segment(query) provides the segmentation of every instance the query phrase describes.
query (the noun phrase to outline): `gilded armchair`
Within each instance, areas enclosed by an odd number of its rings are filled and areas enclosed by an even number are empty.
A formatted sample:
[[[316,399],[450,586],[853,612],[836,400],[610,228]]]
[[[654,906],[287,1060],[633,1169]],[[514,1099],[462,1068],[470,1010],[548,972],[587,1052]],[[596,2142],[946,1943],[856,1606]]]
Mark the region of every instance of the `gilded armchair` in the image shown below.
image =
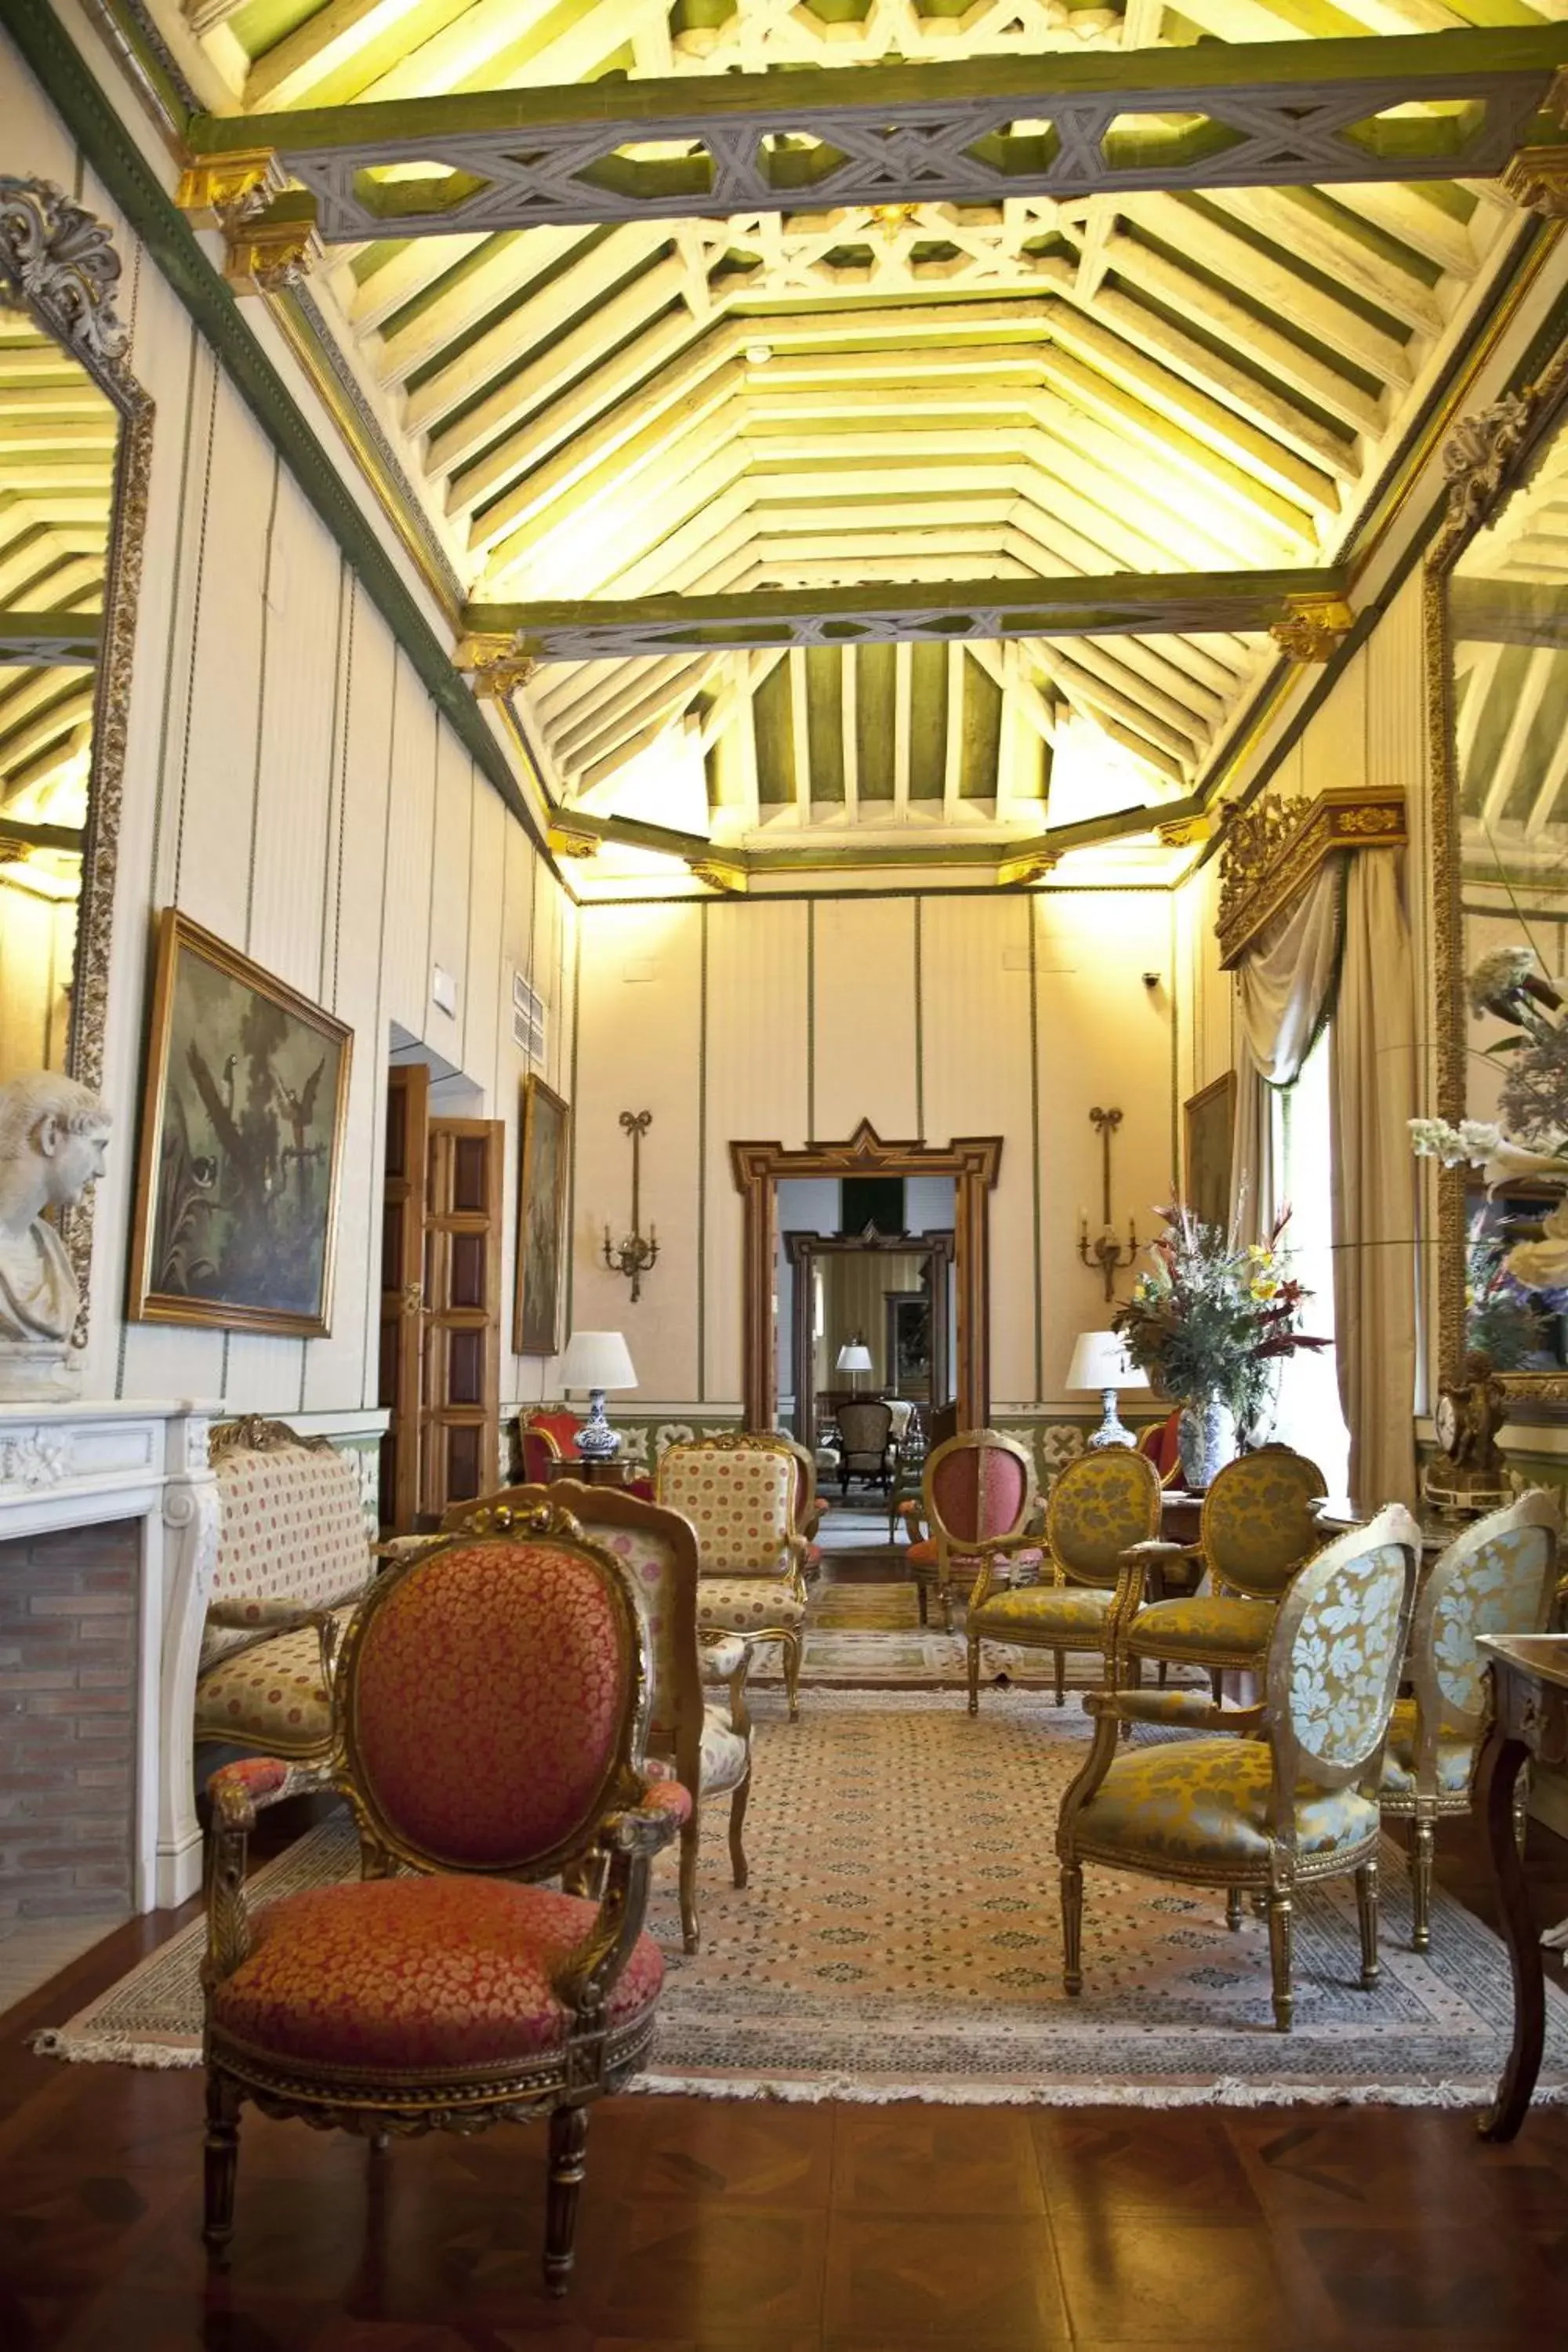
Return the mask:
[[[664,1965],[643,1928],[651,1857],[678,1834],[689,1803],[679,1783],[644,1769],[650,1660],[648,1637],[622,1564],[550,1506],[485,1537],[437,1537],[385,1570],[352,1621],[340,1659],[333,1778],[352,1806],[361,1835],[363,1877],[283,1896],[251,1916],[245,1896],[246,1843],[258,1807],[286,1794],[305,1771],[280,1759],[250,1759],[214,1774],[205,1990],[207,2093],[205,2239],[216,2257],[232,2235],[239,2110],[247,2099],[267,2113],[380,2138],[549,2116],[550,2170],[543,2272],[551,2293],[565,2291],[584,2160],[588,2105],[634,2074],[648,2050]],[[599,1903],[532,1883],[572,1872],[605,1883]]]
[[[795,1524],[797,1463],[790,1443],[774,1433],[747,1433],[679,1442],[667,1447],[658,1461],[655,1497],[662,1507],[681,1513],[694,1528],[699,1549],[698,1629],[742,1634],[752,1647],[764,1643],[781,1644],[791,1721],[798,1720],[798,1689],[806,1594],[803,1572],[805,1543]]]
[[[1437,1820],[1470,1811],[1479,1751],[1489,1722],[1489,1690],[1485,1656],[1477,1649],[1478,1635],[1545,1631],[1553,1612],[1560,1506],[1554,1494],[1538,1488],[1466,1529],[1442,1553],[1423,1583],[1414,1615],[1405,1672],[1414,1696],[1395,1702],[1384,1759],[1380,1802],[1383,1815],[1412,1822],[1413,1949],[1428,1950],[1435,1833]],[[1516,1823],[1522,1837],[1522,1808]]]
[[[1320,1552],[1298,1575],[1276,1613],[1266,1664],[1266,1698],[1256,1707],[1223,1709],[1200,1692],[1125,1690],[1089,1694],[1085,1704],[1097,1720],[1089,1757],[1063,1798],[1058,1826],[1066,1991],[1082,1990],[1081,1937],[1084,1862],[1227,1890],[1227,1920],[1238,1927],[1243,1895],[1250,1892],[1267,1903],[1276,2027],[1290,2030],[1292,1907],[1295,1886],[1334,1874],[1354,1874],[1361,1930],[1363,1989],[1377,1982],[1377,1855],[1381,1760],[1405,1643],[1420,1549],[1419,1528],[1403,1507],[1394,1506]],[[1210,1736],[1118,1748],[1121,1727],[1143,1722],[1182,1727]]]
[[[616,1555],[630,1580],[649,1633],[652,1679],[647,1754],[668,1761],[692,1803],[681,1832],[679,1895],[684,1946],[689,1954],[700,1948],[698,1888],[701,1802],[709,1797],[731,1796],[729,1846],[733,1884],[743,1889],[749,1874],[742,1836],[751,1783],[751,1724],[743,1692],[749,1657],[746,1643],[740,1635],[713,1633],[700,1641],[697,1624],[698,1553],[692,1527],[682,1516],[621,1490],[557,1479],[549,1486],[518,1486],[448,1509],[443,1530],[487,1533],[552,1504],[573,1515],[587,1538]],[[729,1710],[705,1702],[704,1685],[729,1685]]]
[[[1121,1685],[1135,1680],[1143,1663],[1179,1663],[1206,1667],[1214,1678],[1216,1703],[1222,1671],[1261,1673],[1279,1601],[1304,1561],[1321,1548],[1322,1537],[1311,1505],[1327,1491],[1318,1465],[1288,1447],[1270,1445],[1235,1459],[1220,1471],[1204,1497],[1197,1548],[1212,1590],[1139,1607],[1121,1621],[1115,1680]]]
[[[942,1608],[944,1631],[952,1631],[952,1587],[956,1574],[976,1590],[987,1560],[994,1555],[1014,1555],[1037,1566],[1042,1556],[1042,1538],[1024,1533],[1036,1502],[1032,1457],[1021,1443],[1000,1433],[984,1429],[951,1437],[927,1455],[922,1482],[924,1512],[931,1533],[909,1544],[904,1563],[916,1583],[921,1623],[928,1622],[928,1592],[933,1586]]]
[[[966,1625],[969,1713],[978,1711],[980,1643],[986,1639],[1054,1653],[1056,1702],[1065,1704],[1065,1659],[1069,1653],[1099,1653],[1110,1662],[1119,1596],[1126,1605],[1122,1558],[1132,1547],[1155,1538],[1160,1522],[1161,1487],[1153,1464],[1136,1451],[1109,1447],[1076,1455],[1060,1471],[1048,1497],[1046,1538],[1047,1582],[997,1591],[988,1553],[971,1598]]]

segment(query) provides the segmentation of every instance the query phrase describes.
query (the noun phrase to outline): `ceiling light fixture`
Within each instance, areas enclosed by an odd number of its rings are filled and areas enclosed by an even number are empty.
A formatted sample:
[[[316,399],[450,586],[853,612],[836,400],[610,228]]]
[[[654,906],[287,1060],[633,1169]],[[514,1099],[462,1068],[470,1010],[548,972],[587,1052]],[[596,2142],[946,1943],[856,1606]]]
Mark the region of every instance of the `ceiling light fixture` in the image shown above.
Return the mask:
[[[749,365],[762,366],[770,362],[773,357],[773,347],[767,342],[756,341],[745,345],[744,356]]]

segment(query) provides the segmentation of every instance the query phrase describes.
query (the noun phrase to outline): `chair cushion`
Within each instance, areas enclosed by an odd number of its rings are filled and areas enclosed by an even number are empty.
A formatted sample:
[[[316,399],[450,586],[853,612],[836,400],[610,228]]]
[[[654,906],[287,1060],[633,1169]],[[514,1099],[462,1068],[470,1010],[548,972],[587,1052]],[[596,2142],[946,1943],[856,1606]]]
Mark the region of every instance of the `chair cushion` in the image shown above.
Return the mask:
[[[1245,1664],[1267,1652],[1278,1614],[1275,1604],[1264,1601],[1203,1596],[1181,1598],[1152,1604],[1139,1612],[1128,1632],[1127,1647],[1131,1654],[1184,1660],[1218,1654]]]
[[[697,1601],[699,1631],[712,1629],[749,1633],[763,1627],[773,1629],[794,1628],[803,1622],[806,1608],[783,1583],[772,1578],[739,1578],[704,1577],[699,1580]]]
[[[1081,1844],[1142,1860],[1152,1867],[1163,1857],[1189,1865],[1209,1861],[1226,1865],[1266,1864],[1269,1853],[1268,1811],[1272,1780],[1272,1753],[1265,1742],[1232,1737],[1191,1738],[1131,1748],[1114,1759],[1100,1788],[1077,1815],[1075,1836]],[[1295,1806],[1298,1851],[1304,1857],[1356,1847],[1378,1831],[1378,1808],[1351,1785],[1331,1790],[1302,1782]]]
[[[750,1767],[749,1741],[731,1727],[727,1710],[710,1706],[705,1710],[700,1751],[700,1786],[702,1793],[716,1793],[734,1789],[745,1779]]]
[[[238,1969],[211,1990],[210,2011],[215,2027],[257,2052],[309,2066],[357,2068],[395,2079],[421,2070],[446,2072],[524,2062],[560,2047],[567,2036],[569,2015],[552,1990],[552,1974],[586,1937],[599,1911],[595,1903],[539,1887],[461,1874],[343,1883],[280,1898],[255,1915],[253,1949]],[[608,2001],[611,2026],[625,2025],[656,2001],[664,1974],[659,1949],[647,1934],[640,1936]]]
[[[905,1561],[915,1570],[937,1568],[939,1559],[938,1546],[935,1538],[926,1538],[909,1544],[904,1555]],[[1024,1549],[1010,1554],[1003,1566],[1003,1573],[1038,1572],[1044,1565],[1045,1554],[1041,1549]],[[950,1552],[950,1567],[961,1575],[974,1576],[981,1566],[980,1556],[964,1554]]]
[[[1037,1586],[994,1593],[977,1609],[970,1610],[968,1632],[1004,1641],[1048,1645],[1058,1637],[1064,1645],[1077,1640],[1097,1647],[1102,1644],[1113,1594],[1096,1589]]]
[[[1392,1713],[1381,1784],[1384,1794],[1392,1796],[1415,1795],[1418,1708],[1414,1699],[1398,1700]],[[1439,1735],[1436,1752],[1437,1793],[1447,1795],[1462,1795],[1468,1788],[1478,1751],[1477,1744],[1459,1738]]]
[[[239,1652],[224,1654],[198,1678],[195,1697],[194,1738],[292,1754],[313,1752],[329,1745],[331,1730],[331,1702],[321,1676],[320,1635],[313,1625],[271,1636]],[[352,1605],[333,1611],[341,1633],[354,1612]]]
[[[700,1664],[703,1681],[710,1684],[727,1683],[743,1665],[747,1654],[747,1644],[744,1636],[714,1631],[702,1634],[699,1645]]]

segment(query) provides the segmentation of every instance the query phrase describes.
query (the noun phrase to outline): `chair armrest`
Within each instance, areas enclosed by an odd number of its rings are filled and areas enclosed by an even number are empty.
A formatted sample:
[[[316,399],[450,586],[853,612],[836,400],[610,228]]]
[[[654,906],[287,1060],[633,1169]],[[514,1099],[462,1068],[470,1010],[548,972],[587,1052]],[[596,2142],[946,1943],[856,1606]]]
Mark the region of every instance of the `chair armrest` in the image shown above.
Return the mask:
[[[598,1912],[585,1941],[563,1961],[553,1977],[553,1990],[573,2014],[573,2034],[593,2032],[602,2022],[607,1997],[624,1969],[644,1925],[652,1857],[679,1835],[691,1811],[691,1797],[681,1784],[672,1780],[643,1780],[636,1805],[610,1813],[600,1824],[595,1845],[609,1853],[609,1870]]]
[[[1085,1709],[1092,1716],[1112,1717],[1121,1722],[1146,1722],[1184,1728],[1247,1736],[1265,1728],[1268,1710],[1261,1705],[1245,1708],[1226,1708],[1215,1706],[1206,1693],[1172,1689],[1142,1691],[1124,1689],[1084,1694]]]
[[[329,1777],[321,1763],[290,1763],[279,1758],[244,1759],[221,1767],[210,1776],[205,1786],[211,1805],[211,1855],[207,1879],[207,1949],[199,1972],[205,1989],[223,1980],[246,1958],[250,1948],[250,1927],[244,1892],[247,1837],[260,1810],[302,1790],[322,1787]]]
[[[323,1684],[330,1693],[333,1676],[335,1657],[341,1629],[334,1612],[320,1608],[301,1609],[287,1602],[263,1601],[221,1604],[208,1612],[209,1622],[224,1626],[237,1627],[251,1634],[252,1639],[242,1647],[254,1648],[278,1633],[314,1627],[317,1631]],[[246,1612],[241,1616],[219,1613],[241,1609]]]
[[[431,1535],[406,1534],[384,1538],[371,1547],[373,1560],[383,1564],[394,1562],[438,1539]]]

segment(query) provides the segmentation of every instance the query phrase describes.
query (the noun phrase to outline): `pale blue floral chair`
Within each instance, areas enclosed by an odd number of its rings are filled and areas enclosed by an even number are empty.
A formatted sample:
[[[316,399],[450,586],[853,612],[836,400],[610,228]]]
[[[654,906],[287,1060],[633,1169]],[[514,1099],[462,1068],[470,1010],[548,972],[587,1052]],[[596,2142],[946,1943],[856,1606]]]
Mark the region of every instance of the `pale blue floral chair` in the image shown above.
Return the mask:
[[[1413,1695],[1394,1705],[1383,1768],[1381,1807],[1384,1815],[1412,1822],[1413,1948],[1425,1953],[1430,1944],[1430,1903],[1436,1821],[1471,1810],[1476,1763],[1489,1717],[1490,1686],[1478,1635],[1531,1633],[1546,1629],[1553,1610],[1560,1512],[1557,1496],[1538,1488],[1471,1526],[1446,1549],[1426,1580],[1414,1614],[1405,1672]],[[1527,1784],[1521,1781],[1516,1827],[1522,1843]]]
[[[1229,1920],[1239,1925],[1241,1895],[1251,1892],[1267,1903],[1276,2027],[1284,2032],[1292,2024],[1291,1934],[1295,1886],[1331,1875],[1354,1874],[1361,1928],[1363,1988],[1376,1983],[1380,1773],[1414,1597],[1421,1536],[1408,1511],[1392,1505],[1369,1524],[1331,1544],[1298,1573],[1277,1612],[1267,1657],[1264,1701],[1255,1707],[1222,1709],[1202,1693],[1156,1690],[1089,1693],[1085,1705],[1097,1720],[1090,1757],[1063,1798],[1058,1830],[1067,1992],[1080,1992],[1084,1862],[1227,1890]],[[1121,1726],[1142,1722],[1186,1727],[1210,1736],[1118,1748]]]

